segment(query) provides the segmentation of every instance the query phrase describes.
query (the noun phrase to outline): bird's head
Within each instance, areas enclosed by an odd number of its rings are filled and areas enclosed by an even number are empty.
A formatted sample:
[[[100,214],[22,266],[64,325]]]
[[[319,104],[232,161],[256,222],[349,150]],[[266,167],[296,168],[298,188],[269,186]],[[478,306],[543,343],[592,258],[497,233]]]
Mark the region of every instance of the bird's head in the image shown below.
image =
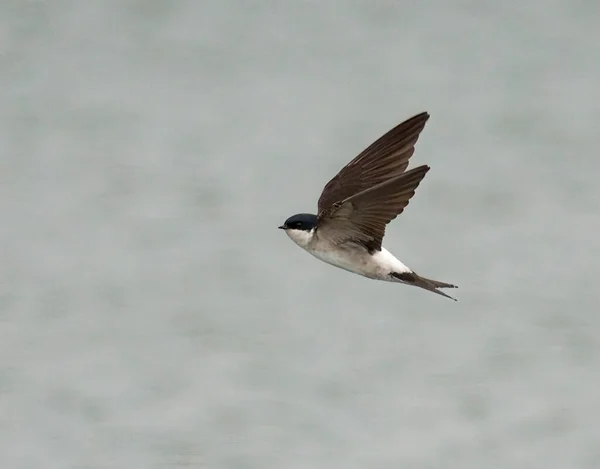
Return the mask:
[[[317,216],[312,214],[307,214],[297,214],[290,217],[285,221],[283,225],[279,226],[279,229],[283,229],[292,240],[302,247],[305,247],[311,240],[313,236],[315,228],[317,227]]]

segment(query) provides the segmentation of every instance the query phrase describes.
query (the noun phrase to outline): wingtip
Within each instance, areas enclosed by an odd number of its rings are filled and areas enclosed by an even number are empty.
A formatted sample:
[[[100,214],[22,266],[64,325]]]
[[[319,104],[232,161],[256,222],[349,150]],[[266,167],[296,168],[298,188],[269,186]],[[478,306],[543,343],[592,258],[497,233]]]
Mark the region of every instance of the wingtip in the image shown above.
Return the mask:
[[[416,173],[425,175],[432,168],[428,165],[421,165],[419,166],[411,169],[407,171],[401,175],[396,178],[397,179],[401,178],[403,176],[407,177],[405,176],[408,174],[416,174]]]

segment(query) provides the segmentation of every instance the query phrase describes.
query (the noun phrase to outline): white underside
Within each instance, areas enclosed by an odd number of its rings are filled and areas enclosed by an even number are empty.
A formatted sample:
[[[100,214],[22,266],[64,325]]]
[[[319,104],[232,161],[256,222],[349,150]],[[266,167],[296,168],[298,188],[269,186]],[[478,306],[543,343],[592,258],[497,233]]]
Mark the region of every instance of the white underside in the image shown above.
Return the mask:
[[[369,278],[390,281],[399,281],[390,276],[391,273],[411,272],[411,270],[386,249],[382,247],[382,250],[371,255],[365,250],[335,250],[331,251],[323,250],[312,251],[308,250],[311,254],[322,261],[337,267]]]
[[[289,237],[301,247],[314,256],[324,262],[342,269],[373,279],[398,282],[399,280],[389,276],[393,272],[400,273],[412,271],[385,248],[371,255],[364,247],[350,243],[339,246],[313,239],[313,232],[308,232],[296,230],[286,230]]]

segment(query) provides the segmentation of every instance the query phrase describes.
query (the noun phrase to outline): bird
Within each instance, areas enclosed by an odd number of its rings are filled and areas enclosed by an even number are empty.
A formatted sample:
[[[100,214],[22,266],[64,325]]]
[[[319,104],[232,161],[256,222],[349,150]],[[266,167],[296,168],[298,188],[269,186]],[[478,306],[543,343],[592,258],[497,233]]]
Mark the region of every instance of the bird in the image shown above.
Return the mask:
[[[456,301],[457,300],[439,289],[458,288],[453,284],[430,279],[419,275],[382,246],[386,226],[404,211],[420,183],[431,168],[427,165],[422,165],[406,171],[416,143],[430,116],[428,112],[421,112],[394,127],[361,152],[337,173],[324,187],[317,203],[317,214],[301,213],[291,216],[280,227],[292,241],[319,260],[352,273],[376,280],[398,283],[418,287]]]

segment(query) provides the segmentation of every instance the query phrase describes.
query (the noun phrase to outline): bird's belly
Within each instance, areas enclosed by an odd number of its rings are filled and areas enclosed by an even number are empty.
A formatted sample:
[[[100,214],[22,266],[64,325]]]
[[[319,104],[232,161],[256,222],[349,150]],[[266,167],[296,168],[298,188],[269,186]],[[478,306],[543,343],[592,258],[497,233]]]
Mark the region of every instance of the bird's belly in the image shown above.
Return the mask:
[[[374,261],[372,256],[365,250],[351,249],[334,249],[330,250],[324,250],[308,251],[314,256],[322,261],[347,271],[371,278],[379,278],[384,275],[380,266]]]
[[[398,281],[390,273],[412,272],[410,269],[384,248],[372,255],[362,247],[346,246],[331,248],[312,249],[308,250],[311,254],[322,261],[347,271],[361,275],[372,279],[376,279],[388,281]]]

